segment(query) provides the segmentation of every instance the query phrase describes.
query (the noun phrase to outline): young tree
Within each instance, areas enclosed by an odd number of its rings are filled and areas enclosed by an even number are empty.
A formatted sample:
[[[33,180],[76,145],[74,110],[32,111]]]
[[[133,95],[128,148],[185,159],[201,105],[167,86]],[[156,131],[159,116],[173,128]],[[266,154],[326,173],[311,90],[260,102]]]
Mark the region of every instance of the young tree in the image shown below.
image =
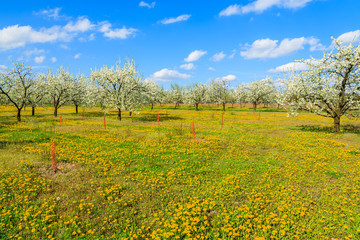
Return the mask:
[[[145,88],[143,84],[142,77],[140,77],[133,60],[127,60],[122,68],[120,62],[115,66],[110,67],[105,66],[98,70],[92,70],[91,74],[91,78],[94,84],[100,88],[101,93],[104,97],[104,103],[103,103],[106,108],[116,108],[118,111],[118,118],[121,122],[121,110],[126,109],[132,111],[134,106],[136,106],[140,102],[138,98],[140,93],[144,92]]]
[[[203,84],[199,83],[201,84],[196,83],[186,92],[185,97],[185,102],[189,104],[195,105],[196,111],[200,110],[198,108],[199,104],[203,103],[206,101],[207,95],[207,86]]]
[[[28,100],[31,93],[30,89],[33,84],[33,75],[31,67],[23,65],[25,63],[13,62],[14,66],[12,69],[7,71],[7,73],[0,73],[0,94],[4,95],[7,100],[14,105],[17,109],[17,120],[21,122],[21,112]]]
[[[171,84],[170,97],[170,101],[175,104],[175,110],[182,102],[183,104],[184,98],[184,88],[179,86],[179,85],[175,83],[176,84]]]
[[[43,74],[37,74],[37,75],[34,82],[30,88],[30,91],[31,93],[28,98],[27,103],[28,104],[31,106],[32,110],[32,116],[35,116],[35,111],[36,107],[37,107],[43,103],[46,95],[46,83],[45,83]]]
[[[247,101],[253,104],[254,108],[255,112],[256,111],[257,105],[260,103],[265,103],[269,101],[269,97],[273,95],[275,91],[275,87],[274,87],[271,79],[270,78],[266,78],[261,80],[252,82],[251,83],[247,85]]]
[[[52,102],[54,109],[54,116],[57,117],[58,111],[59,108],[71,100],[71,88],[73,84],[74,80],[74,79],[73,75],[68,71],[64,71],[66,70],[62,67],[58,69],[58,71],[56,75],[53,74],[51,70],[48,70],[48,73],[44,77],[46,78],[46,82],[49,100]]]
[[[321,116],[333,118],[334,124],[334,132],[340,132],[340,119],[347,111],[360,109],[360,46],[355,47],[351,44],[347,45],[343,45],[340,41],[334,40],[335,48],[329,53],[324,53],[323,59],[302,60],[303,63],[309,65],[310,70],[298,73],[294,73],[291,77],[283,81],[286,87],[286,91],[283,98],[284,103],[297,109],[301,108]]]
[[[240,108],[244,102],[245,104],[247,100],[247,95],[246,86],[245,84],[241,84],[237,86],[234,90],[234,96],[236,100],[236,102],[240,104]]]
[[[228,83],[226,80],[222,79],[218,78],[220,79],[212,80],[209,86],[209,95],[212,102],[222,105],[223,109],[224,112],[228,98],[228,94],[229,88]]]
[[[163,88],[158,84],[154,82],[150,81],[144,81],[148,103],[152,104],[151,105],[151,111],[153,108],[154,104],[161,103],[162,97],[163,99],[164,92]]]
[[[88,86],[89,85],[86,80],[84,76],[85,75],[78,75],[74,80],[70,88],[70,98],[73,103],[75,106],[75,111],[77,115],[78,113],[78,107],[86,103],[87,92]]]

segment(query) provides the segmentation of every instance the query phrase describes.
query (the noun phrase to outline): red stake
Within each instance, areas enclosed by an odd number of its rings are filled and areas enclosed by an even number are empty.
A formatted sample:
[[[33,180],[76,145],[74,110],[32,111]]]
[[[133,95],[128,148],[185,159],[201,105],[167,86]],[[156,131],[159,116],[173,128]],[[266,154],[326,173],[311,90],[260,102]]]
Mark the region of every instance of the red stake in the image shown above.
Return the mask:
[[[62,116],[60,116],[60,126],[62,126]]]
[[[104,129],[106,129],[106,119],[104,115],[104,121],[103,119],[104,123]]]
[[[253,114],[255,117],[255,107],[253,110]]]
[[[159,125],[159,114],[158,112],[157,118],[157,122]]]
[[[258,121],[260,121],[260,113],[259,111]]]
[[[198,113],[199,115],[199,121],[200,119],[200,112]]]
[[[82,119],[84,119],[84,112],[82,112]]]
[[[195,131],[194,122],[192,122],[192,127],[193,139],[195,142]]]
[[[56,145],[54,141],[52,143],[51,152],[52,164],[52,168],[55,172],[57,169],[56,154]]]

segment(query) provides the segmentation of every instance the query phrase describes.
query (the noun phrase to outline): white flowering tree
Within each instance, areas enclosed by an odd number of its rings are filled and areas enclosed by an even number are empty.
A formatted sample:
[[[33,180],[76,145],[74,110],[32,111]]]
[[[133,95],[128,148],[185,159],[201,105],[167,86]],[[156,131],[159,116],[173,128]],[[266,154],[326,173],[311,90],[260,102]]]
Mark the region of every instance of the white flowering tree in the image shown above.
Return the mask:
[[[347,45],[343,45],[340,41],[334,39],[334,49],[329,53],[324,53],[323,58],[321,59],[303,60],[302,62],[309,66],[310,70],[298,73],[294,73],[291,77],[283,81],[286,87],[286,91],[283,98],[283,103],[292,107],[291,110],[303,109],[321,116],[332,118],[334,122],[334,132],[340,132],[340,121],[342,116],[350,110],[360,110],[360,46],[355,47],[351,44]]]
[[[184,102],[184,88],[175,83],[176,84],[171,84],[171,88],[169,94],[170,100],[174,105],[175,103],[175,109],[182,103]]]
[[[228,83],[226,80],[222,79],[218,78],[220,79],[213,80],[210,82],[209,89],[209,93],[210,101],[223,106],[223,111],[225,111],[226,104],[229,97],[229,88]]]
[[[241,84],[239,85],[235,88],[233,93],[236,100],[236,102],[240,104],[240,108],[242,105],[242,104],[246,103],[247,99],[247,93],[246,86],[245,84]]]
[[[41,73],[40,73],[38,74],[37,74],[35,79],[30,89],[31,94],[29,96],[27,100],[27,104],[31,106],[32,110],[32,116],[35,116],[35,109],[39,106],[43,104],[47,93],[46,88],[45,75]]]
[[[30,66],[25,66],[24,63],[13,62],[14,66],[11,70],[9,70],[5,73],[0,73],[0,94],[4,96],[4,98],[8,100],[11,104],[15,106],[17,110],[17,120],[21,122],[21,111],[25,106],[28,100],[31,93],[30,89],[34,83],[32,70]]]
[[[81,75],[81,74],[76,77],[75,78],[69,90],[70,90],[70,100],[75,106],[75,111],[77,115],[78,113],[78,107],[82,105],[86,104],[87,100],[87,92],[89,84],[84,76],[84,75]]]
[[[197,111],[199,110],[198,105],[199,107],[199,104],[205,103],[207,98],[207,86],[204,84],[199,83],[201,84],[196,83],[187,90],[185,96],[185,101],[187,104],[191,104],[194,105]]]
[[[152,81],[147,81],[147,79],[144,83],[147,94],[146,93],[148,102],[151,106],[151,110],[153,109],[154,105],[155,104],[159,103],[161,104],[164,97],[164,91],[162,87],[158,84]]]
[[[274,92],[276,91],[272,81],[271,78],[265,78],[265,79],[254,81],[248,84],[246,88],[247,88],[247,100],[248,102],[253,104],[254,109],[256,112],[257,105],[261,103],[264,103],[269,102],[271,97],[274,96]]]
[[[109,67],[105,66],[98,70],[92,70],[91,77],[93,84],[99,87],[102,96],[104,101],[103,104],[105,108],[116,108],[118,112],[118,118],[121,122],[121,116],[122,110],[128,110],[132,112],[134,108],[138,106],[143,103],[140,98],[142,93],[145,92],[145,87],[141,77],[140,77],[133,60],[127,60],[122,68],[120,62],[116,64],[116,66]]]
[[[67,71],[62,67],[60,67],[56,75],[53,74],[51,70],[48,70],[47,74],[46,75],[46,82],[48,94],[49,101],[51,102],[54,108],[54,116],[57,117],[58,111],[59,108],[70,101],[71,99],[71,90],[73,85],[74,79],[73,75],[68,71]]]

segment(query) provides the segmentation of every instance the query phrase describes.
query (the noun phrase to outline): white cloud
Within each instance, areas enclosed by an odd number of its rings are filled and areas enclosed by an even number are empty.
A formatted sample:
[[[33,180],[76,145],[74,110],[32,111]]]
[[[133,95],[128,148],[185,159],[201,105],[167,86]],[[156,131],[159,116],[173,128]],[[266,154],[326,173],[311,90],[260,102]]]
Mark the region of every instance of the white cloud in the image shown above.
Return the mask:
[[[69,50],[70,49],[67,45],[63,44],[61,44],[60,47],[64,49]]]
[[[80,17],[75,23],[72,21],[71,21],[67,24],[64,26],[64,30],[68,32],[85,32],[91,30],[95,25],[91,23],[89,19],[82,17]]]
[[[187,63],[189,64],[184,64],[179,67],[186,70],[190,70],[195,69],[195,67],[193,63]]]
[[[45,60],[45,56],[42,55],[42,56],[35,57],[34,60],[36,63],[41,63]]]
[[[0,50],[5,50],[12,49],[25,46],[28,43],[40,43],[53,42],[59,40],[66,41],[71,37],[58,26],[54,26],[50,28],[43,28],[38,31],[33,29],[31,26],[25,26],[13,25],[0,29]]]
[[[0,73],[4,73],[5,71],[6,69],[7,71],[7,67],[4,65],[0,65]]]
[[[52,63],[54,63],[58,60],[57,59],[56,57],[52,57],[51,60]]]
[[[35,48],[32,50],[28,50],[23,53],[28,57],[32,55],[39,55],[45,52],[45,50],[43,49],[39,49]]]
[[[231,59],[233,59],[236,53],[236,52],[235,48],[232,52],[231,56],[230,54],[228,58]]]
[[[209,67],[208,70],[212,71],[216,71],[216,69],[212,67]]]
[[[36,15],[44,15],[50,18],[52,18],[56,20],[57,20],[61,17],[59,13],[60,13],[61,9],[62,8],[56,8],[52,9],[42,10],[38,12],[35,12]]]
[[[175,18],[166,18],[160,21],[160,23],[165,24],[170,24],[182,21],[187,21],[191,16],[192,15],[185,14],[183,15],[181,15]]]
[[[310,45],[310,51],[318,50],[322,46],[319,42],[319,40],[312,37],[309,38],[301,37],[300,38],[288,39],[284,39],[278,44],[279,40],[264,39],[260,39],[255,41],[250,45],[247,44],[245,52],[241,50],[240,55],[247,59],[260,58],[276,58],[282,56],[288,55],[297,51],[303,49],[306,44]]]
[[[124,26],[120,29],[111,29],[111,24],[108,22],[103,22],[102,21],[101,26],[99,31],[104,33],[104,36],[112,39],[116,39],[117,38],[122,39],[126,39],[130,37],[131,36],[135,35],[138,30],[134,28],[127,28]]]
[[[79,53],[75,55],[74,58],[75,59],[79,59],[81,55],[81,53]]]
[[[140,7],[146,7],[150,9],[155,7],[156,2],[153,2],[150,4],[143,1],[142,0],[139,4]]]
[[[227,81],[233,81],[237,79],[238,78],[234,75],[230,74],[228,75],[220,78],[216,78],[219,79]]]
[[[352,31],[344,33],[336,39],[342,41],[342,44],[348,44],[352,42],[355,44],[359,44],[360,42],[360,30],[354,30],[356,31]]]
[[[188,55],[188,57],[184,59],[184,61],[189,62],[197,61],[198,60],[204,55],[208,52],[207,51],[197,50],[196,50],[192,52]]]
[[[304,71],[309,70],[309,65],[302,62],[291,62],[277,67],[273,69],[268,70],[268,72],[273,73],[277,73],[293,71]]]
[[[219,61],[223,60],[226,56],[227,55],[222,52],[220,52],[215,54],[214,54],[212,58],[212,60],[216,62]]]
[[[310,2],[314,0],[256,0],[244,6],[237,4],[231,5],[219,13],[220,16],[229,16],[234,15],[245,14],[253,12],[257,13],[261,13],[270,8],[273,7],[292,9],[295,9],[304,7]]]
[[[166,68],[156,72],[150,76],[150,79],[154,81],[163,82],[177,80],[190,78],[191,76],[187,74],[182,74],[175,70],[170,70]]]

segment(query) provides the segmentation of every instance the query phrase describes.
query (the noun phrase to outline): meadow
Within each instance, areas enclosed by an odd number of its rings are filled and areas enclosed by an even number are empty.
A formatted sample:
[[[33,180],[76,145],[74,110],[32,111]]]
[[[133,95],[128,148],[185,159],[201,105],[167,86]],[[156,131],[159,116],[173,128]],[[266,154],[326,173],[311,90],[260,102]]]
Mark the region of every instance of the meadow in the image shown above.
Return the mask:
[[[105,129],[103,114],[99,109],[81,109],[78,115],[74,114],[74,107],[67,106],[58,110],[63,122],[61,127],[58,118],[53,117],[51,108],[38,108],[36,116],[32,117],[30,108],[24,112],[22,122],[17,124],[14,107],[4,106],[0,108],[0,239],[258,239],[360,239],[360,121],[352,119],[342,119],[342,128],[339,134],[332,133],[333,120],[305,113],[292,118],[283,110],[260,107],[255,114],[251,108],[229,107],[224,113],[215,107],[201,106],[199,112],[186,105],[176,109],[169,105],[152,109],[146,108],[130,116],[125,111],[122,122],[116,119],[116,112],[108,112]],[[52,171],[51,154],[52,141],[56,143],[57,171]],[[195,141],[192,132],[192,121],[195,128]]]

